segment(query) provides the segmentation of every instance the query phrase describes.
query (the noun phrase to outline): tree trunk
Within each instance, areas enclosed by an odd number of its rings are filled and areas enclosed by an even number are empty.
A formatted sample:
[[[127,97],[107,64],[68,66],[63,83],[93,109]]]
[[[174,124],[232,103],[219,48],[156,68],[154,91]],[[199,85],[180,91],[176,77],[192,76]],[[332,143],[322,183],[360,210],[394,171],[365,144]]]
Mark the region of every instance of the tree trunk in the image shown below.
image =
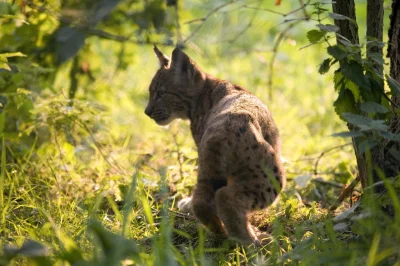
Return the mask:
[[[339,27],[339,31],[337,33],[345,37],[351,42],[355,44],[359,44],[358,25],[347,20],[335,20],[335,25]],[[332,4],[333,12],[339,14],[343,15],[352,19],[356,22],[355,5],[354,0],[347,1],[333,1]],[[364,189],[367,185],[367,167],[366,163],[365,154],[358,152],[358,146],[356,142],[355,138],[352,138],[353,148],[354,148],[359,174],[358,176]],[[353,132],[353,126],[348,123],[349,130]],[[335,39],[339,40],[338,38]]]
[[[376,41],[383,42],[383,17],[384,13],[383,8],[383,0],[367,0],[367,27],[366,31],[367,41]],[[383,170],[383,165],[385,162],[385,148],[387,144],[387,140],[384,140],[371,150],[371,165],[365,167],[369,167],[373,169],[376,167]],[[372,45],[372,43],[367,43],[367,58],[371,58],[373,54],[383,60],[383,48],[380,46]],[[379,75],[383,77],[383,65],[376,63],[376,61],[371,60],[374,68]],[[371,180],[373,184],[382,180],[375,170],[372,173],[372,180]],[[385,188],[384,186],[375,186],[375,192],[378,193],[384,192]],[[382,80],[376,84],[380,88],[384,88],[384,81]]]
[[[367,28],[366,32],[367,40],[374,39],[382,43],[383,37],[383,14],[384,16],[383,1],[381,0],[368,0],[367,5]],[[383,56],[383,47],[373,46],[367,43],[367,57],[374,53],[379,54],[381,59]],[[375,69],[383,76],[383,66],[379,65],[380,64],[375,64]]]
[[[392,7],[392,13],[390,17],[389,40],[388,50],[387,57],[390,58],[390,76],[398,82],[400,83],[400,14],[400,0],[393,0]],[[382,169],[387,177],[392,177],[398,175],[400,171],[400,159],[392,155],[397,153],[398,156],[400,156],[400,141],[390,141],[385,149],[385,164],[382,165]],[[392,116],[390,120],[389,129],[392,133],[400,134],[400,117],[398,112],[392,112]],[[400,97],[392,96],[392,109],[395,110],[395,109],[399,110],[400,102]]]

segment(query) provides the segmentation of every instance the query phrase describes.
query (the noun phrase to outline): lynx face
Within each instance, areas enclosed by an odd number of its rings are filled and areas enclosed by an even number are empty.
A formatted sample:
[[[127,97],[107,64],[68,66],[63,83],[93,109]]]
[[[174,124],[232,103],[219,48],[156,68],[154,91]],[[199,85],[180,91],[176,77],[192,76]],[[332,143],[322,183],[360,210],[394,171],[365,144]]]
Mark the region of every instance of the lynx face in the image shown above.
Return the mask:
[[[188,108],[183,104],[185,104],[184,99],[185,95],[179,83],[180,82],[173,82],[170,77],[173,71],[171,69],[167,69],[161,68],[157,73],[153,79],[150,86],[149,91],[150,95],[149,98],[149,102],[145,110],[146,115],[153,119],[157,124],[162,125],[166,125],[176,118],[187,118],[187,112]]]
[[[186,54],[177,49],[172,53],[172,61],[155,47],[153,48],[160,62],[160,68],[157,72],[152,81],[149,88],[150,98],[144,113],[154,120],[158,125],[166,125],[176,118],[186,119],[189,115],[190,107],[192,100],[196,90],[196,84],[203,79],[202,73]]]

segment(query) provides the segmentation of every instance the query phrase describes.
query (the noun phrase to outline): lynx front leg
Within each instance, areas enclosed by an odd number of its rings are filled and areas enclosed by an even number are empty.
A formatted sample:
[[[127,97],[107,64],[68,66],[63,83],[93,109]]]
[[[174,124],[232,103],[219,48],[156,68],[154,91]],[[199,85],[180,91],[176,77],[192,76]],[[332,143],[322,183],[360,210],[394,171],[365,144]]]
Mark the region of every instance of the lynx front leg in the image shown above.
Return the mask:
[[[196,187],[193,193],[192,200],[192,209],[193,213],[200,222],[204,225],[212,232],[219,235],[226,237],[227,235],[223,225],[221,221],[217,215],[215,205],[215,193],[213,189],[210,185],[199,183]]]

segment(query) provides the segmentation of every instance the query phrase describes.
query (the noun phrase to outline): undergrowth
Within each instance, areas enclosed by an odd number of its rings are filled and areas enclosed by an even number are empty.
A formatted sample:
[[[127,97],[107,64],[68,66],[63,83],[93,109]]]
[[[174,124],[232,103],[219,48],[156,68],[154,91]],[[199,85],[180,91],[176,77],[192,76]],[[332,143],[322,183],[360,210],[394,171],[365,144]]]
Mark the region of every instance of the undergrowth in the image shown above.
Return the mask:
[[[12,95],[21,109],[27,98],[31,101],[30,121],[20,125],[20,134],[1,134],[0,214],[0,265],[349,265],[400,265],[400,205],[395,193],[387,193],[394,204],[395,217],[388,217],[378,204],[388,199],[375,197],[370,189],[365,191],[360,202],[361,188],[357,187],[333,212],[329,210],[345,187],[356,178],[356,169],[350,140],[330,137],[334,133],[343,131],[345,127],[336,115],[332,106],[335,96],[331,75],[318,76],[318,65],[325,51],[317,47],[299,50],[301,42],[288,37],[281,46],[275,62],[274,84],[271,99],[266,87],[267,65],[265,61],[271,54],[261,49],[237,53],[236,48],[228,49],[226,44],[211,48],[204,45],[202,56],[189,47],[188,52],[205,71],[216,76],[244,86],[267,104],[280,130],[283,143],[283,159],[289,184],[275,207],[252,214],[251,221],[258,228],[271,234],[272,241],[260,249],[242,246],[209,234],[191,215],[180,213],[176,207],[177,200],[190,195],[196,181],[197,165],[197,152],[186,121],[176,121],[167,128],[161,128],[144,115],[148,85],[157,68],[157,61],[150,46],[128,45],[124,48],[132,57],[132,63],[123,70],[114,71],[119,58],[108,53],[117,49],[111,43],[93,38],[86,40],[97,61],[93,71],[96,79],[79,87],[73,101],[66,97],[70,81],[68,75],[72,62],[63,64],[54,75],[54,82],[41,88],[40,92],[19,91]],[[400,186],[398,182],[390,182],[381,177],[390,192]],[[36,68],[32,68],[39,73],[35,78],[53,70]],[[162,47],[165,53],[171,52],[172,47]],[[30,71],[28,66],[19,66],[24,71]]]

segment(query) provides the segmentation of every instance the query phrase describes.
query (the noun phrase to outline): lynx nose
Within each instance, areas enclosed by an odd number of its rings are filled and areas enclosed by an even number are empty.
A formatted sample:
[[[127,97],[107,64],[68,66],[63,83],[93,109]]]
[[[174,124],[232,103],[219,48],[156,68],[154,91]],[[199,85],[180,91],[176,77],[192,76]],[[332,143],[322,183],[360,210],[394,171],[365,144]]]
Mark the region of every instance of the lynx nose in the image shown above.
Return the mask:
[[[152,108],[149,106],[147,106],[145,110],[145,114],[148,116],[151,116],[152,112]]]

